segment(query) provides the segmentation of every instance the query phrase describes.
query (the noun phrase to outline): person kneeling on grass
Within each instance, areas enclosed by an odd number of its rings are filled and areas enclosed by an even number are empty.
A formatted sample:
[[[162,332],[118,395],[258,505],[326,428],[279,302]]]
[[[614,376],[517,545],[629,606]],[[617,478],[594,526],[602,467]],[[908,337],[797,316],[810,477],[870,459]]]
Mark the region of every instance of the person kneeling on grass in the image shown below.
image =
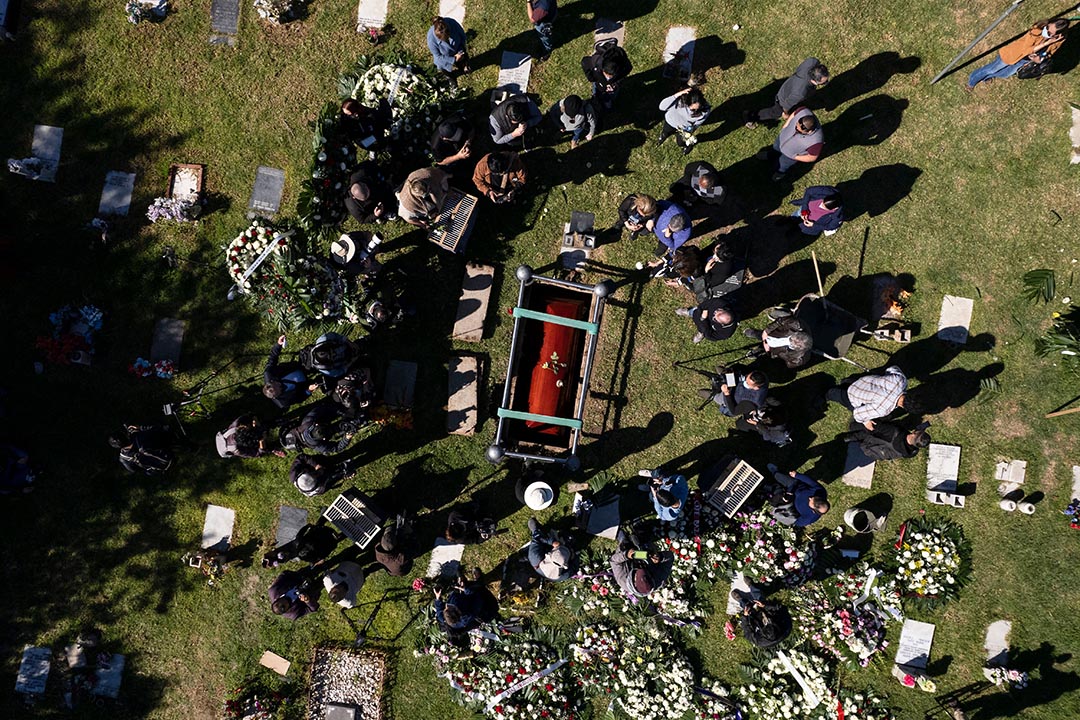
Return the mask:
[[[269,551],[263,556],[262,567],[274,567],[295,559],[316,566],[321,565],[339,545],[343,536],[329,526],[321,524],[322,518],[319,523],[308,524],[302,527],[293,540]]]
[[[643,232],[653,232],[658,212],[658,204],[655,198],[646,194],[638,193],[629,195],[622,201],[618,209],[619,222],[612,227],[611,231],[620,233],[624,229],[630,232],[631,239],[635,239]]]
[[[525,187],[527,179],[527,173],[518,153],[509,151],[487,153],[477,164],[473,176],[473,181],[479,192],[494,203],[503,204],[514,201],[518,196],[518,191]]]
[[[827,491],[819,482],[793,470],[786,474],[778,471],[775,466],[770,464],[769,468],[773,473],[775,481],[785,489],[772,498],[772,513],[773,518],[783,525],[802,527],[810,526],[830,510]]]
[[[273,613],[291,620],[296,620],[320,609],[317,598],[319,589],[316,583],[311,579],[299,572],[286,570],[279,575],[268,589],[268,595]]]
[[[565,544],[561,542],[557,533],[547,533],[534,518],[530,518],[528,524],[531,537],[527,552],[529,561],[535,571],[543,578],[557,582],[566,580],[577,570],[578,559],[574,552]]]
[[[718,393],[712,388],[698,390],[698,396],[716,403],[721,413],[728,417],[738,417],[750,411],[763,407],[768,393],[769,382],[765,373],[755,370],[744,374],[737,368],[728,368],[716,366],[716,374],[724,377]],[[735,386],[727,385],[727,374],[734,375]],[[746,407],[743,403],[748,403],[751,407]]]
[[[461,646],[467,643],[468,632],[483,623],[494,621],[498,614],[498,600],[481,584],[482,576],[479,568],[474,568],[471,573],[471,583],[460,581],[456,586],[448,590],[438,587],[433,590],[435,598],[433,607],[437,624],[447,635],[450,643]]]
[[[724,297],[717,297],[708,299],[693,308],[677,308],[674,313],[679,316],[690,317],[698,329],[692,340],[695,345],[705,339],[712,341],[719,341],[728,339],[733,335],[737,327],[737,319],[730,302]]]
[[[806,365],[812,357],[813,339],[803,323],[792,315],[775,319],[761,331],[750,328],[743,331],[747,337],[761,341],[761,345],[748,351],[746,357],[753,358],[768,354],[769,356],[783,361],[788,368],[793,369]]]
[[[873,430],[869,430],[862,425],[852,420],[848,432],[843,435],[845,442],[856,442],[864,454],[875,461],[912,458],[916,456],[920,448],[928,447],[931,442],[931,438],[922,425],[908,432],[898,425],[890,422],[876,422]]]

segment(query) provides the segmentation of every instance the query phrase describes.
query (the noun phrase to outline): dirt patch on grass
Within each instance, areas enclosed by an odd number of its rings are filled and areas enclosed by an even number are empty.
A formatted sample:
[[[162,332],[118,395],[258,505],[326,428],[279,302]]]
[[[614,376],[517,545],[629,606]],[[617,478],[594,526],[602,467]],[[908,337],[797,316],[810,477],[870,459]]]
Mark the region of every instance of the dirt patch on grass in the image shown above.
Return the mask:
[[[1012,402],[998,409],[993,426],[996,434],[1003,439],[1011,439],[1025,437],[1030,431],[1027,423],[1020,412],[1019,403]]]

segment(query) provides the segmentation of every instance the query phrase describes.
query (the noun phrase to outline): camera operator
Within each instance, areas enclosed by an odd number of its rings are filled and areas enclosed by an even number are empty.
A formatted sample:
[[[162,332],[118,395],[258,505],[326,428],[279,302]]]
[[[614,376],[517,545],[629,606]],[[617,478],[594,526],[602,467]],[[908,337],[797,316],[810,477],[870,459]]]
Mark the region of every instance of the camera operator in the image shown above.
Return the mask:
[[[411,571],[412,562],[408,555],[407,551],[411,544],[411,535],[408,524],[396,524],[383,531],[379,542],[374,549],[375,562],[383,567],[389,575],[396,577],[404,576]],[[372,572],[372,566],[368,566],[368,573]]]
[[[786,412],[777,400],[768,397],[761,408],[753,408],[749,403],[741,404],[736,407],[737,415],[742,415],[736,421],[735,430],[748,433],[755,432],[766,442],[782,447],[791,443],[792,439],[787,424],[787,417]]]
[[[221,457],[257,458],[271,453],[283,457],[284,453],[279,450],[270,448],[267,431],[256,416],[248,414],[236,418],[225,431],[219,432],[215,437],[216,449]]]
[[[472,582],[467,583],[460,580],[450,588],[435,587],[433,608],[438,625],[447,635],[450,642],[456,645],[464,645],[467,641],[467,632],[485,622],[492,622],[498,615],[498,603],[494,596],[481,584],[481,574],[478,568],[474,568],[471,573]]]
[[[172,465],[174,457],[173,449],[176,443],[175,435],[169,427],[154,425],[124,425],[121,430],[110,435],[108,439],[110,446],[119,451],[119,462],[128,473],[139,473],[149,476],[161,475]]]
[[[375,387],[370,369],[366,367],[355,367],[338,380],[328,394],[338,413],[343,417],[359,423],[367,422],[369,418],[369,409],[376,399]]]
[[[341,480],[353,473],[349,462],[335,463],[323,455],[308,455],[301,453],[294,460],[290,469],[290,481],[304,496],[311,497],[323,494]]]
[[[280,409],[286,409],[291,405],[304,402],[317,387],[318,383],[311,382],[300,363],[293,361],[279,364],[280,355],[286,345],[286,335],[281,335],[270,351],[264,370],[264,379],[263,394]]]
[[[689,494],[689,488],[687,480],[683,475],[679,474],[668,476],[663,475],[659,469],[638,471],[640,476],[650,478],[649,482],[639,485],[638,489],[649,493],[658,521],[673,522],[681,516]]]
[[[365,231],[355,231],[343,234],[331,243],[331,251],[329,259],[348,275],[354,277],[369,277],[377,275],[383,266],[375,258],[377,246],[383,241],[379,235]]]
[[[336,379],[344,375],[361,355],[360,346],[339,333],[329,332],[319,337],[316,342],[300,350],[299,357],[299,362],[307,370],[317,372],[325,376]]]
[[[726,368],[718,365],[715,369],[719,379],[713,381],[713,387],[709,389],[701,389],[697,391],[699,397],[716,403],[721,413],[728,417],[739,417],[745,414],[745,408],[741,411],[737,408],[746,402],[754,409],[759,409],[764,406],[768,391],[769,384],[767,376],[762,371],[752,371],[745,373],[737,367]]]
[[[284,430],[281,434],[281,444],[287,450],[302,451],[306,449],[322,454],[334,454],[342,451],[350,444],[358,424],[351,420],[343,420],[333,405],[322,401],[311,408],[297,426]]]
[[[286,570],[279,575],[268,589],[268,595],[273,613],[294,621],[319,609],[318,596],[320,589],[316,581],[300,572]]]
[[[497,524],[490,518],[480,518],[478,504],[471,502],[453,509],[448,516],[444,538],[451,543],[470,544],[476,544],[488,540],[496,531]]]

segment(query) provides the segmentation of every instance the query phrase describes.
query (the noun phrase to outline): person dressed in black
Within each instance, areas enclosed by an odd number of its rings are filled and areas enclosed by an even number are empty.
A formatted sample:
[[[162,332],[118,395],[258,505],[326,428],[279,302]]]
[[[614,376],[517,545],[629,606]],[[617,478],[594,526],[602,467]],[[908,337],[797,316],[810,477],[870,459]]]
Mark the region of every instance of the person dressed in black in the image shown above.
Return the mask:
[[[329,399],[334,403],[338,414],[350,420],[363,422],[368,420],[370,408],[376,399],[376,391],[370,367],[355,366],[342,377],[338,379],[334,386],[328,393]]]
[[[164,473],[172,464],[174,457],[173,449],[176,439],[171,429],[166,426],[150,425],[124,425],[121,430],[110,435],[108,441],[111,447],[119,451],[119,461],[122,467],[130,473],[139,473],[149,476],[155,476]]]
[[[303,526],[292,541],[273,549],[264,555],[262,563],[263,567],[275,567],[281,564],[295,560],[317,566],[324,562],[338,546],[343,537],[332,528],[321,523],[309,524]]]
[[[629,195],[621,202],[618,211],[619,222],[610,229],[620,233],[624,229],[630,232],[631,240],[637,237],[642,233],[651,233],[655,226],[655,222],[659,212],[656,199],[646,194],[638,193]]]
[[[787,415],[782,405],[773,398],[767,398],[762,407],[753,409],[743,406],[736,406],[736,414],[741,416],[736,420],[735,429],[740,432],[749,433],[756,433],[766,442],[782,447],[791,443],[792,439],[787,424]]]
[[[497,145],[507,145],[520,138],[523,148],[527,149],[526,142],[534,144],[540,131],[539,126],[544,116],[530,96],[523,93],[508,98],[494,108],[489,117],[489,128],[492,139]]]
[[[336,332],[329,332],[320,336],[316,342],[301,349],[299,356],[299,362],[307,370],[316,372],[331,378],[338,378],[344,375],[361,356],[360,347],[357,343]]]
[[[471,582],[462,582],[450,589],[435,588],[434,612],[439,627],[445,632],[452,643],[459,645],[467,642],[468,632],[483,623],[492,621],[498,616],[498,601],[481,583],[481,575],[478,569],[473,569]]]
[[[696,344],[707,338],[710,341],[721,341],[730,338],[735,332],[738,322],[737,317],[730,301],[724,297],[709,298],[695,307],[687,308],[677,308],[675,314],[681,316],[691,318],[697,329],[697,331],[692,342]]]
[[[624,49],[613,39],[596,44],[593,55],[582,58],[581,64],[584,74],[592,85],[592,96],[600,111],[612,111],[621,84],[632,71],[633,67]]]
[[[406,551],[409,545],[409,539],[406,532],[402,531],[398,526],[394,525],[384,529],[379,542],[374,549],[375,562],[383,567],[390,576],[401,577],[411,572],[412,562]]]
[[[310,497],[324,494],[340,480],[350,475],[354,471],[349,461],[337,463],[322,455],[308,455],[301,453],[294,460],[290,469],[290,481],[304,495]]]
[[[224,431],[218,433],[215,438],[216,448],[221,457],[257,458],[271,453],[283,455],[280,450],[273,449],[267,437],[267,430],[256,416],[249,414],[238,416]]]
[[[496,524],[491,518],[481,517],[479,507],[475,501],[453,508],[449,514],[444,535],[445,539],[451,543],[472,544],[484,542],[491,537],[495,530]]]
[[[286,344],[286,335],[281,335],[271,349],[264,370],[263,394],[274,403],[276,407],[283,410],[294,404],[300,403],[307,399],[319,384],[311,382],[302,366],[294,361],[279,363],[280,355]]]
[[[720,175],[714,166],[707,162],[701,161],[695,161],[686,165],[683,177],[671,185],[669,189],[675,202],[686,207],[699,203],[717,206],[723,203],[727,194],[720,182]]]
[[[430,141],[431,156],[436,165],[449,173],[457,180],[472,178],[474,161],[472,160],[473,142],[475,134],[475,128],[471,122],[462,116],[452,116],[439,124]]]
[[[355,171],[350,176],[344,204],[350,215],[360,224],[380,223],[397,220],[397,204],[391,185],[375,162],[368,160],[360,163]]]
[[[295,427],[284,430],[281,434],[281,442],[285,449],[302,451],[306,449],[323,454],[332,454],[343,451],[349,444],[355,432],[356,422],[343,420],[333,405],[323,401],[313,406],[310,410]]]
[[[365,231],[354,231],[349,233],[344,233],[331,243],[329,259],[333,261],[347,276],[369,278],[377,276],[383,265],[376,259],[376,249],[383,240],[379,235]]]
[[[916,456],[919,449],[927,447],[931,442],[931,437],[924,427],[918,427],[910,432],[895,423],[884,421],[875,421],[873,430],[869,430],[860,423],[852,421],[844,438],[845,442],[857,443],[864,454],[874,461],[912,458]]]
[[[339,119],[339,128],[349,140],[367,150],[374,150],[381,146],[390,128],[392,121],[392,110],[387,100],[381,99],[377,108],[370,108],[361,104],[358,100],[350,98],[345,100],[342,104]]]

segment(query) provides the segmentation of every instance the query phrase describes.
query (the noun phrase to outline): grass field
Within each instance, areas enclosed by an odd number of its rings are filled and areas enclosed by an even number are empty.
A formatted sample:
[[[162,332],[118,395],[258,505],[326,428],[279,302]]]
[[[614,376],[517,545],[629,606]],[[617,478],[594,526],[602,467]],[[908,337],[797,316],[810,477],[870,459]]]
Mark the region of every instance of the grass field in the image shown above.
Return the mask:
[[[23,644],[58,646],[92,623],[103,628],[111,648],[130,657],[120,709],[80,709],[79,717],[211,718],[219,715],[225,691],[259,670],[255,662],[267,647],[294,661],[300,677],[319,641],[352,641],[353,632],[335,610],[293,624],[272,617],[264,595],[275,571],[258,569],[259,543],[271,542],[279,504],[319,508],[289,486],[284,460],[220,461],[211,437],[242,410],[270,410],[252,383],[211,396],[214,417],[186,424],[197,445],[165,479],[127,476],[103,439],[119,422],[151,422],[180,389],[238,357],[216,383],[223,385],[257,375],[277,330],[241,303],[229,303],[221,249],[241,228],[256,165],[280,166],[288,173],[282,214],[289,215],[310,160],[310,120],[336,93],[336,77],[370,47],[354,31],[355,5],[348,0],[314,0],[306,20],[279,28],[264,25],[244,0],[237,48],[209,46],[209,0],[178,0],[164,24],[130,26],[119,0],[39,0],[25,4],[18,42],[0,47],[0,148],[6,157],[25,157],[34,123],[64,126],[63,160],[55,186],[3,175],[0,193],[13,274],[0,295],[6,415],[0,422],[46,469],[36,492],[0,503],[4,599],[0,627],[4,718],[64,715],[55,692],[30,710],[9,694]],[[935,440],[963,446],[961,479],[977,487],[964,510],[952,511],[974,545],[974,578],[959,601],[922,618],[938,624],[932,656],[943,693],[980,681],[984,628],[998,618],[1013,620],[1012,646],[1035,673],[1031,688],[1013,696],[993,692],[972,700],[973,718],[1065,719],[1080,714],[1077,614],[1080,596],[1070,568],[1078,539],[1058,512],[1067,502],[1080,416],[1042,417],[1080,392],[1077,377],[1031,351],[1054,310],[1022,299],[1020,276],[1034,267],[1056,269],[1060,296],[1072,294],[1080,231],[1077,169],[1067,166],[1068,105],[1077,98],[1075,74],[995,83],[968,96],[959,84],[968,67],[931,87],[936,72],[1003,9],[1004,3],[852,0],[824,3],[577,0],[562,7],[553,59],[533,69],[531,88],[547,106],[569,92],[588,93],[577,62],[590,48],[594,15],[627,19],[626,46],[636,70],[602,136],[572,152],[567,144],[530,153],[524,160],[543,188],[527,207],[483,216],[466,258],[546,266],[571,209],[592,210],[606,227],[623,195],[640,190],[663,196],[686,162],[672,141],[656,148],[659,99],[674,91],[658,69],[668,25],[696,26],[699,61],[708,66],[705,94],[717,109],[690,158],[712,161],[753,214],[731,233],[749,248],[754,282],[743,292],[747,317],[816,289],[809,251],[820,259],[824,285],[849,304],[866,301],[865,277],[883,272],[912,274],[916,287],[907,315],[923,329],[910,346],[874,343],[851,354],[869,367],[883,366],[894,351],[930,410]],[[377,359],[412,359],[420,364],[415,430],[382,432],[350,450],[368,461],[355,480],[362,488],[437,514],[462,496],[477,498],[512,531],[468,552],[465,560],[488,570],[524,541],[526,513],[513,499],[514,468],[492,469],[483,454],[509,345],[509,322],[499,310],[481,346],[457,346],[448,339],[465,260],[437,253],[418,232],[390,229],[388,250],[428,286],[418,318],[378,344]],[[765,460],[764,448],[726,437],[728,422],[710,409],[697,413],[697,378],[669,364],[743,347],[740,339],[712,347],[690,345],[693,329],[672,311],[690,299],[621,271],[652,253],[644,237],[599,249],[590,282],[611,274],[621,285],[607,314],[586,425],[585,478],[605,470],[628,479],[637,468],[662,465],[694,473],[728,450]],[[773,184],[752,155],[775,136],[770,128],[742,129],[740,112],[770,98],[766,87],[813,53],[831,66],[835,81],[821,96],[829,152],[795,184]],[[804,412],[796,443],[768,457],[833,481],[842,461],[843,409],[811,410],[812,397],[851,368],[834,361],[778,381],[778,395]],[[520,3],[469,0],[465,26],[472,31],[474,112],[483,115],[501,49],[533,51],[537,44]],[[48,333],[48,314],[68,302],[97,304],[107,312],[94,367],[33,369],[35,337]],[[426,659],[412,657],[412,628],[397,642],[389,708],[397,720],[466,718]],[[768,218],[811,183],[841,185],[855,215],[836,236],[793,246]],[[179,560],[196,546],[207,502],[236,508],[236,541],[257,559],[211,590]],[[149,226],[141,212],[164,188],[170,162],[204,162],[217,209],[194,227]],[[453,350],[479,350],[488,366],[481,427],[476,438],[445,437],[446,359]],[[154,321],[161,316],[187,319],[182,376],[169,384],[126,374],[127,363],[147,353]],[[132,217],[115,225],[109,247],[96,246],[82,226],[92,218],[107,170],[138,172]],[[873,490],[894,496],[893,527],[923,508],[924,460],[879,464]],[[1028,460],[1028,486],[1047,495],[1034,517],[1004,515],[997,509],[993,465],[1003,457]],[[730,683],[748,651],[724,640],[718,617],[689,645],[702,672]],[[955,350],[932,340],[943,293],[975,298],[972,343]],[[426,63],[423,35],[436,4],[391,2],[392,42]],[[922,718],[933,697],[899,688],[881,661],[853,679],[888,692],[900,718]],[[985,53],[1043,16],[1067,10],[1057,2],[1029,0],[975,51]],[[381,636],[396,634],[412,613],[400,603],[385,606],[374,627]],[[833,482],[831,522],[868,494]],[[499,309],[513,304],[516,285],[508,271],[497,284]],[[368,580],[362,602],[398,585],[381,574]],[[167,244],[191,261],[172,271],[158,258]],[[1061,52],[1060,69],[1075,66],[1080,44],[1074,37]],[[1000,391],[979,394],[982,377],[996,377]],[[565,497],[541,519],[554,519],[568,510]]]

